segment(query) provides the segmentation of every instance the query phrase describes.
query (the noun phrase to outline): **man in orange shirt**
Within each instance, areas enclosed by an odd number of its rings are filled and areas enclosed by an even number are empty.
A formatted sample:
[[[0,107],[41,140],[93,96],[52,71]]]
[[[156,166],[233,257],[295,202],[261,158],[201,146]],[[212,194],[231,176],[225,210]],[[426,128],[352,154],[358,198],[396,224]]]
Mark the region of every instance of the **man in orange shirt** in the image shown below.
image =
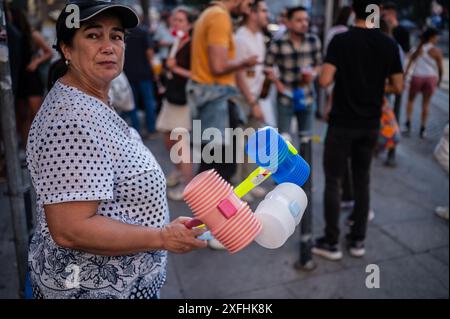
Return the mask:
[[[221,148],[222,162],[205,163],[203,153],[200,168],[200,172],[215,168],[226,180],[230,180],[235,171],[235,163],[225,163],[225,155],[228,150],[225,146],[225,129],[230,127],[230,111],[228,100],[237,94],[235,77],[237,71],[255,66],[259,61],[256,55],[236,62],[236,47],[233,35],[232,15],[238,16],[250,13],[250,5],[253,0],[222,0],[214,2],[212,6],[203,12],[196,23],[194,30],[192,42],[192,79],[188,84],[187,89],[188,103],[192,109],[193,120],[201,120],[202,131],[208,128],[215,128],[220,130],[222,134]],[[202,154],[204,147],[211,141],[202,137]],[[213,151],[217,150],[216,146]]]

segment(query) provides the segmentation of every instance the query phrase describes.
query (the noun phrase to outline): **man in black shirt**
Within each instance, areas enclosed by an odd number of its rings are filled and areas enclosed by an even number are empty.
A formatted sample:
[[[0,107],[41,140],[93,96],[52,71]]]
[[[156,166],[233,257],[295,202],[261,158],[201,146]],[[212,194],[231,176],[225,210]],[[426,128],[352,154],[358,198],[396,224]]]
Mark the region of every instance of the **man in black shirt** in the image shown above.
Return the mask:
[[[380,4],[375,0],[353,0],[353,7],[357,18],[356,25],[347,32],[334,37],[328,48],[327,55],[319,81],[323,88],[335,82],[332,109],[329,116],[329,128],[325,144],[324,159],[324,168],[326,180],[324,199],[326,228],[324,237],[317,240],[313,253],[332,260],[342,259],[342,253],[338,247],[339,234],[340,192],[347,159],[351,158],[355,201],[353,215],[353,224],[347,238],[349,251],[352,256],[360,257],[365,254],[364,242],[366,234],[369,205],[370,168],[373,151],[378,138],[384,93],[400,93],[403,88],[403,71],[397,44],[378,29],[373,28],[368,21],[371,13],[365,10],[371,4]]]

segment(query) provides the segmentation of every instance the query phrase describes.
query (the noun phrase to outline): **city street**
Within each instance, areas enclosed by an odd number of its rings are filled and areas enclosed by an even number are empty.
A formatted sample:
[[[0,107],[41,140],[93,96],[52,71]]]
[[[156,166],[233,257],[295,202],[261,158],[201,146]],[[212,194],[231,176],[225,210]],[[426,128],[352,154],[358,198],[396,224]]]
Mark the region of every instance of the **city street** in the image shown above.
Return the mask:
[[[188,299],[290,299],[449,299],[449,221],[448,129],[449,119],[449,1],[297,0],[142,0],[94,1],[38,0],[0,0],[0,103],[0,299],[175,299],[184,304],[178,314],[191,314]],[[248,152],[263,167],[250,174],[252,167],[234,167],[233,161],[242,162],[243,133],[248,137],[262,126],[273,126],[283,137],[250,140]],[[206,226],[230,251],[216,242],[201,242],[199,229]],[[234,191],[216,176],[206,175],[193,179],[198,172],[213,169],[234,186]],[[272,194],[260,205],[264,191],[253,187],[266,177],[263,187]],[[176,164],[170,152],[194,163]],[[293,144],[312,168],[308,179],[308,167],[292,148]],[[413,120],[408,100],[415,98]],[[339,216],[338,202],[354,198],[357,203],[342,202]],[[244,201],[248,201],[258,220],[254,219]],[[393,100],[404,92],[401,105]],[[395,112],[387,112],[385,99]],[[373,155],[369,189],[369,164]],[[293,142],[288,148],[281,139]],[[349,175],[350,183],[341,180]]]
[[[185,255],[170,254],[167,283],[162,290],[161,298],[301,298],[449,298],[449,235],[448,222],[441,219],[434,214],[435,207],[449,204],[449,178],[433,158],[433,151],[448,120],[448,59],[444,87],[435,95],[432,104],[428,139],[422,140],[418,139],[420,105],[416,105],[413,131],[410,138],[403,138],[398,150],[398,167],[394,169],[383,167],[384,156],[374,160],[372,178],[372,207],[376,215],[370,224],[366,243],[367,253],[363,259],[354,259],[345,252],[343,261],[337,262],[326,261],[313,257],[318,267],[312,272],[298,271],[293,267],[299,257],[299,247],[300,235],[298,230],[282,248],[271,251],[254,244],[233,256],[225,251],[202,250]],[[0,270],[0,298],[18,298],[17,277],[8,198],[6,196],[6,183],[0,182],[0,259],[2,263]],[[324,224],[322,216],[323,210],[322,201],[324,182],[321,163],[323,144],[314,144],[313,178],[314,186],[313,206],[314,220],[314,237],[321,236]],[[173,169],[161,138],[145,143],[156,156],[166,175]],[[366,289],[366,266],[374,263],[380,268],[380,289]],[[184,202],[170,202],[171,219],[181,216],[193,216]],[[342,239],[346,232],[344,222],[349,212],[343,211],[342,216]],[[316,134],[322,135],[324,128],[322,122],[316,122]],[[251,207],[257,207],[256,201]],[[266,185],[272,187],[271,182]]]
[[[314,258],[318,266],[312,273],[297,271],[293,266],[299,257],[299,246],[300,236],[298,230],[283,248],[271,251],[254,244],[235,255],[222,251],[203,250],[186,255],[171,255],[167,283],[162,292],[162,298],[361,298],[449,298],[449,241],[448,222],[436,217],[433,209],[439,205],[448,205],[449,178],[431,156],[448,120],[448,91],[441,90],[433,100],[428,140],[418,139],[418,123],[414,127],[412,137],[402,139],[398,154],[399,168],[384,168],[382,156],[374,161],[372,179],[372,206],[377,216],[370,224],[367,241],[367,255],[361,259],[355,259],[346,254],[342,262],[332,262]],[[321,165],[323,146],[317,143],[314,147],[314,236],[322,235],[323,223],[322,212],[323,208],[322,199],[324,183]],[[379,289],[367,289],[365,285],[366,267],[371,263],[380,267],[381,280]],[[168,158],[164,153],[162,143],[158,142],[147,143],[158,157],[166,173],[171,169]],[[192,216],[184,203],[170,202],[171,218],[182,215]],[[349,215],[345,210],[342,214],[342,238],[345,234],[344,220]],[[321,134],[323,127],[317,122],[316,131]],[[415,117],[418,121],[420,108],[417,104]]]

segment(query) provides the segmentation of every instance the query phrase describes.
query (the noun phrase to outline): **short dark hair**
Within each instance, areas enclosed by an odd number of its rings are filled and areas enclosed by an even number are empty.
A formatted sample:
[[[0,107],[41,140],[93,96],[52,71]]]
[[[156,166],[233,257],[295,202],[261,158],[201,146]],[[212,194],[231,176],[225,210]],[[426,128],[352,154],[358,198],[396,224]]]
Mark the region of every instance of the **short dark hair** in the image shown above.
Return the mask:
[[[392,10],[397,11],[398,7],[397,4],[391,1],[387,2],[385,2],[382,4],[382,8],[385,10]]]
[[[292,7],[287,9],[287,17],[290,21],[292,19],[295,14],[295,13],[300,12],[307,12],[307,9],[303,6],[295,6],[297,7]]]
[[[353,0],[353,2],[352,6],[355,13],[357,19],[361,19],[365,20],[366,19],[370,16],[371,12],[366,12],[367,7],[370,5],[375,5],[380,6],[381,2],[381,0]]]
[[[440,33],[438,29],[431,27],[429,27],[424,30],[425,31],[421,34],[420,38],[423,43],[426,43],[430,41],[430,39],[436,36],[440,35]]]
[[[251,8],[253,11],[257,11],[259,4],[260,3],[265,2],[265,0],[254,0],[251,4]]]

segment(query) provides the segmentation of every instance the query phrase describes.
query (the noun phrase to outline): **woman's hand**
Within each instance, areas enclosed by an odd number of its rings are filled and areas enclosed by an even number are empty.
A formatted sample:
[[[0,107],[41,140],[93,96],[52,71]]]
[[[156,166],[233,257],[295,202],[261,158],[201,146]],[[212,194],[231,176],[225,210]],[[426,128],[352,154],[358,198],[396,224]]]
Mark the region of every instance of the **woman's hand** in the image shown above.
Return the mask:
[[[329,120],[329,116],[332,108],[332,104],[330,103],[328,103],[325,108],[323,112],[323,113],[322,117],[325,122],[328,122]]]
[[[33,72],[37,69],[39,65],[37,60],[33,59],[28,65],[26,68],[26,70],[30,72]]]
[[[253,104],[252,109],[252,116],[259,121],[264,123],[265,122],[265,118],[260,105],[257,101],[256,103]]]
[[[187,223],[193,219],[185,217],[179,217],[166,226],[161,230],[161,234],[163,246],[163,249],[175,253],[187,253],[192,251],[196,249],[206,248],[208,242],[197,239],[196,237],[200,236],[206,231],[203,229],[188,229],[186,226]]]
[[[257,55],[253,55],[241,61],[241,68],[251,68],[258,64],[258,57]]]
[[[174,58],[168,58],[166,62],[166,67],[170,70],[172,71],[177,65],[176,63],[176,59]]]
[[[264,72],[266,76],[270,81],[275,82],[277,78],[275,74],[275,72],[273,68],[274,67],[266,67],[264,70]]]

